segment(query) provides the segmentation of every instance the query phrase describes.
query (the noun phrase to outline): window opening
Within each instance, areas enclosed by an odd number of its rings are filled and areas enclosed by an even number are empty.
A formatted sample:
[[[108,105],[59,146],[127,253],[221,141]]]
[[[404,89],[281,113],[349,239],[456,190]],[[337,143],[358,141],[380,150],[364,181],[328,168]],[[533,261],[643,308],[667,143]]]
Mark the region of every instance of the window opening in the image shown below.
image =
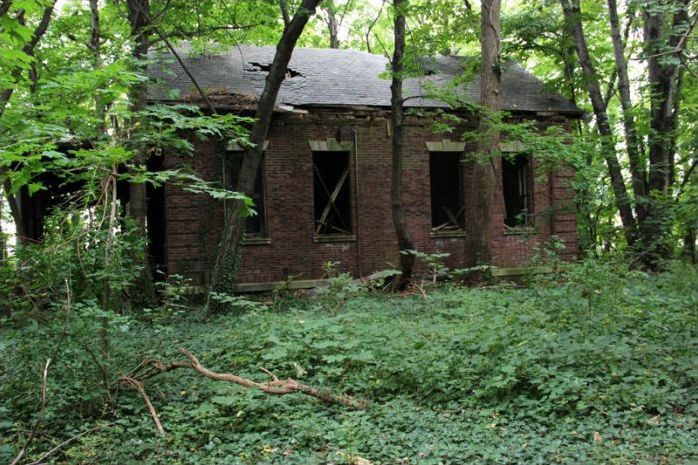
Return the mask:
[[[461,167],[461,152],[430,152],[430,159],[431,213],[432,227],[434,231],[463,230],[464,222],[464,204],[463,171]]]
[[[525,154],[517,154],[519,155],[503,157],[502,163],[503,188],[505,212],[505,225],[512,227],[522,227],[531,226],[533,221],[532,180],[530,157]]]
[[[314,204],[315,234],[341,234],[348,235],[352,234],[351,195],[349,178],[350,164],[350,152],[321,152],[315,151],[313,155],[314,185]]]

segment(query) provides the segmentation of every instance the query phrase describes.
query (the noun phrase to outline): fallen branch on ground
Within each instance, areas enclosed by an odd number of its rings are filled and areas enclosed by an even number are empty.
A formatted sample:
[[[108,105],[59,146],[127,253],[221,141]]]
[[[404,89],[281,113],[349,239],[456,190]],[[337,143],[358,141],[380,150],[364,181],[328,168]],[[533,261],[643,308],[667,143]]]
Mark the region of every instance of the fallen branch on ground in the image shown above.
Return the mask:
[[[145,390],[143,383],[135,379],[131,378],[127,376],[123,376],[119,378],[121,382],[131,387],[139,393],[143,399],[156,427],[158,432],[161,436],[165,436],[165,432],[163,428],[158,415],[150,399]]]
[[[284,395],[296,393],[301,393],[328,403],[340,404],[353,409],[364,409],[367,405],[366,401],[320,389],[304,384],[290,378],[280,379],[271,372],[263,368],[261,370],[271,378],[269,382],[261,383],[229,373],[218,373],[210,370],[202,365],[196,356],[183,348],[178,349],[188,360],[165,363],[156,359],[146,359],[126,375],[121,377],[120,381],[135,389],[141,395],[160,434],[165,434],[156,412],[145,391],[143,380],[150,378],[158,374],[168,372],[176,369],[187,368],[192,369],[203,376],[218,381],[224,381],[232,383],[248,388],[256,389],[271,395]]]
[[[289,378],[282,380],[279,379],[267,370],[265,372],[272,377],[271,381],[264,383],[260,383],[228,373],[217,373],[205,368],[193,354],[181,348],[180,352],[186,356],[190,361],[192,368],[202,375],[209,378],[220,381],[228,381],[249,388],[255,388],[272,395],[283,395],[299,392],[329,403],[338,403],[354,409],[364,409],[367,401],[355,399],[349,396],[335,394],[328,391],[323,391],[301,383],[293,379]]]

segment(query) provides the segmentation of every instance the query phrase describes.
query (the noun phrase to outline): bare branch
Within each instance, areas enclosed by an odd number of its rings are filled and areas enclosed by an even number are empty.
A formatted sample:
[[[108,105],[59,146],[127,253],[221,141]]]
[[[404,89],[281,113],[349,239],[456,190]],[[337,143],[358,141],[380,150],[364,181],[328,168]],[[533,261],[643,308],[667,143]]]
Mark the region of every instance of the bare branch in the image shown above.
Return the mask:
[[[217,373],[210,370],[203,366],[193,354],[180,347],[180,352],[190,360],[192,368],[200,374],[209,378],[220,381],[225,381],[240,385],[244,387],[258,389],[268,394],[275,395],[283,395],[298,392],[314,397],[329,403],[339,403],[352,408],[363,409],[366,405],[365,401],[358,401],[349,396],[339,395],[317,389],[300,383],[293,379],[289,378],[282,380],[276,379],[266,383],[260,383],[229,373]]]
[[[157,374],[171,371],[176,369],[185,368],[193,369],[202,376],[218,381],[230,382],[247,388],[256,389],[271,395],[284,395],[296,393],[301,393],[328,403],[340,404],[353,409],[364,409],[367,405],[366,401],[320,389],[304,384],[290,378],[280,379],[270,371],[264,368],[260,369],[272,379],[267,382],[261,383],[230,373],[221,373],[215,372],[203,366],[195,355],[181,347],[178,351],[186,357],[189,361],[178,361],[166,363],[153,359],[145,360],[127,375],[120,377],[121,382],[126,378],[140,382]]]
[[[136,390],[140,394],[144,401],[153,421],[155,425],[159,435],[164,436],[165,432],[162,425],[158,415],[149,397],[146,392],[142,382],[132,378],[125,376],[120,377],[120,381]]]
[[[167,37],[163,35],[153,22],[143,7],[138,3],[138,8],[143,16],[156,33],[169,49],[201,96],[206,105],[211,113],[216,114],[217,112],[208,97],[181,57]]]
[[[31,431],[24,445],[10,465],[17,465],[24,456],[29,445],[35,437],[38,430],[38,427],[42,420],[45,412],[47,384],[47,373],[51,362],[51,358],[48,358],[45,364],[43,371],[41,392],[40,409]]]
[[[45,463],[44,460],[65,446],[78,439],[94,431],[113,425],[113,423],[103,425],[99,425],[95,427],[73,436],[62,442],[48,451],[35,461],[31,462],[26,465],[41,465]]]
[[[169,39],[190,39],[194,37],[201,37],[220,31],[225,31],[246,30],[258,27],[264,23],[254,23],[256,24],[234,25],[224,25],[212,26],[208,28],[197,28],[194,30],[179,30],[175,31],[163,36]],[[161,39],[156,39],[151,41],[152,45],[158,43]]]
[[[367,51],[372,54],[370,43],[370,36],[373,28],[376,24],[382,13],[383,9],[385,5],[385,0],[383,0],[381,4],[380,8],[374,19],[368,27],[365,36]],[[383,47],[383,48],[385,52],[385,47]],[[387,55],[387,50],[386,53]]]

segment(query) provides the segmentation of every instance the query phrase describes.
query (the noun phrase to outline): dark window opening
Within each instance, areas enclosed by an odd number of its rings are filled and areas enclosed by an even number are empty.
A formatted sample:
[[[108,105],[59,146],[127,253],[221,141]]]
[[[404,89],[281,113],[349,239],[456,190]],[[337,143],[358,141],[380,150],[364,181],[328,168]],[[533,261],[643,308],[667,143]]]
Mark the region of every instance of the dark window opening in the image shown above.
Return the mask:
[[[350,152],[313,152],[314,188],[314,206],[315,234],[339,234],[348,235],[352,234],[351,193],[349,176],[350,166]]]
[[[532,226],[533,218],[532,175],[530,161],[529,157],[523,153],[515,156],[502,158],[503,191],[504,195],[505,217],[505,225],[512,227],[521,227]]]
[[[432,227],[434,231],[461,230],[464,225],[464,204],[463,171],[461,167],[461,152],[431,152],[430,157],[431,212]]]
[[[266,226],[265,195],[265,184],[264,179],[265,177],[264,158],[262,158],[254,185],[254,192],[247,195],[252,199],[254,203],[253,209],[255,210],[256,214],[248,216],[245,220],[244,233],[246,237],[265,237],[267,233]],[[229,165],[230,171],[228,188],[235,190],[237,185],[243,160],[243,152],[237,152],[229,155]]]
[[[149,257],[152,268],[166,273],[166,228],[165,205],[165,190],[164,186],[155,186],[151,183],[146,183],[146,197],[147,207],[146,214]],[[164,159],[162,155],[157,155],[153,154],[148,159],[146,163],[149,172],[155,172],[163,170]],[[162,273],[155,273],[155,278],[159,280],[164,276]]]

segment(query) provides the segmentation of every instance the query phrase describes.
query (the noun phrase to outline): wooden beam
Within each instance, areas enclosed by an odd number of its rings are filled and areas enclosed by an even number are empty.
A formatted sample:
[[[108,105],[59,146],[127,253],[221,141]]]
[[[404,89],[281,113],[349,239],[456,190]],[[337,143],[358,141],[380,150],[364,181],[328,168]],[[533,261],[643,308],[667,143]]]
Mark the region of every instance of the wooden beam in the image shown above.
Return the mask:
[[[341,214],[335,204],[335,201],[343,185],[347,178],[349,171],[349,167],[347,167],[340,177],[336,186],[334,190],[330,195],[328,202],[324,209],[322,214],[319,220],[319,224],[316,230],[316,234],[318,234],[324,225],[330,210],[333,208],[339,217],[342,221],[343,225],[347,225],[346,224]],[[318,177],[322,180],[322,176],[321,178],[319,171],[315,166]],[[323,180],[322,184],[325,188],[326,192],[328,192]]]

